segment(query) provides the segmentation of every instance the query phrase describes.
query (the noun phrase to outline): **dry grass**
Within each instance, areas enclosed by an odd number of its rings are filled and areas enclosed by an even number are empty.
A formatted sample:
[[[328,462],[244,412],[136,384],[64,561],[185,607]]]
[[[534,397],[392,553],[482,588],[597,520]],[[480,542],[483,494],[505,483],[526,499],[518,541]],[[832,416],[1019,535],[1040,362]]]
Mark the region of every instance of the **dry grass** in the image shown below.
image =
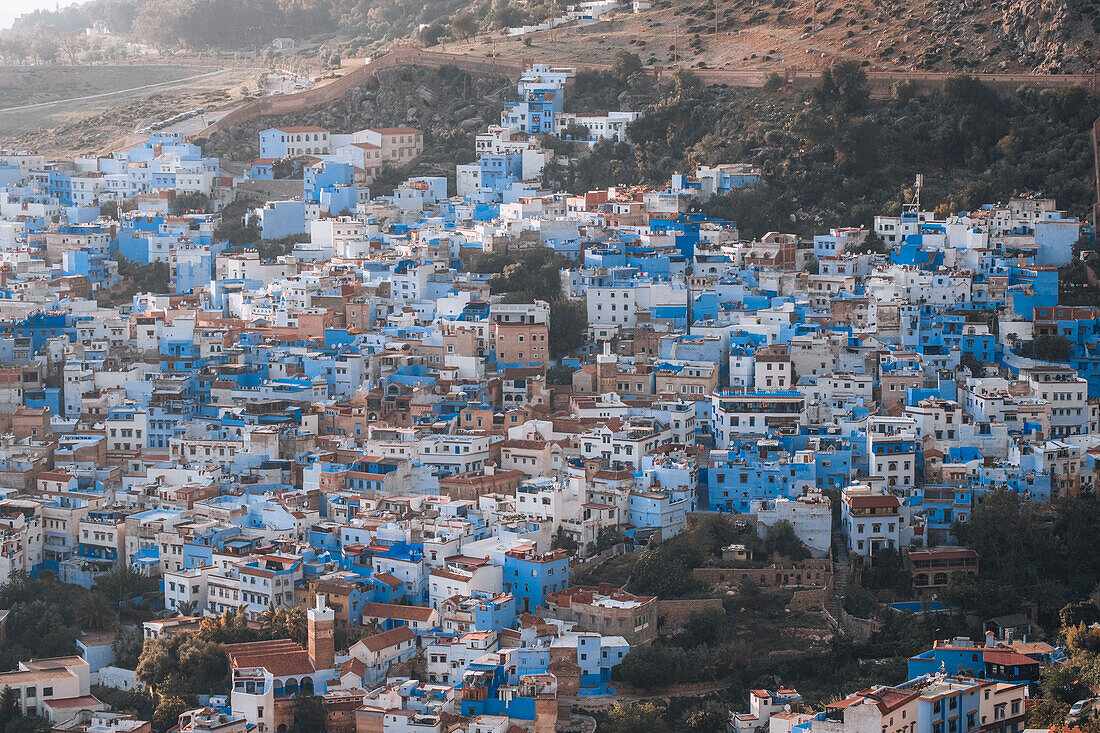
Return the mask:
[[[581,59],[591,62],[607,62],[621,48],[638,54],[644,63],[727,68],[819,70],[843,59],[867,60],[869,70],[920,70],[958,72],[1032,71],[1036,58],[1029,60],[1002,35],[1000,10],[981,2],[961,13],[955,5],[934,0],[796,0],[717,0],[719,33],[715,34],[714,0],[671,0],[669,7],[658,7],[643,13],[618,12],[605,21],[585,27],[568,26],[529,35],[530,47],[520,38],[478,38],[468,42],[448,44],[446,50],[519,59]],[[1088,71],[1092,51],[1082,41],[1089,36],[1082,24],[1065,46],[1072,63],[1066,71]]]
[[[18,66],[0,67],[0,110],[25,105],[59,101],[91,95],[109,93],[149,84],[168,82],[214,70],[217,68],[174,65],[121,65],[115,66]]]
[[[137,128],[157,119],[163,119],[179,112],[200,107],[214,109],[240,98],[240,86],[245,85],[254,87],[258,71],[233,69],[217,75],[160,87],[116,94],[106,97],[69,103],[59,103],[31,109],[0,111],[0,142],[14,146],[57,155],[102,151],[123,140]],[[183,76],[202,73],[193,67],[175,67],[190,71]],[[136,74],[147,67],[133,67],[135,74],[130,80],[146,78]],[[157,81],[142,81],[138,85],[152,83]],[[54,91],[64,87],[62,82]]]

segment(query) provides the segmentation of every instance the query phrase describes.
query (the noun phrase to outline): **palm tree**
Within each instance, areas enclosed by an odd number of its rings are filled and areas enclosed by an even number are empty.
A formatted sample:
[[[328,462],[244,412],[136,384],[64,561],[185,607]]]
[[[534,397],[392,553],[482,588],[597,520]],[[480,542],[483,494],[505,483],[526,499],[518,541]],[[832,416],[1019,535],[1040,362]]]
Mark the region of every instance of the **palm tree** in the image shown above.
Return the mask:
[[[185,601],[177,604],[176,608],[179,616],[184,617],[192,616],[194,613],[198,605],[196,601]]]
[[[74,607],[74,620],[84,629],[94,629],[98,630],[112,628],[117,624],[118,620],[117,608],[102,593],[92,592],[81,597]]]

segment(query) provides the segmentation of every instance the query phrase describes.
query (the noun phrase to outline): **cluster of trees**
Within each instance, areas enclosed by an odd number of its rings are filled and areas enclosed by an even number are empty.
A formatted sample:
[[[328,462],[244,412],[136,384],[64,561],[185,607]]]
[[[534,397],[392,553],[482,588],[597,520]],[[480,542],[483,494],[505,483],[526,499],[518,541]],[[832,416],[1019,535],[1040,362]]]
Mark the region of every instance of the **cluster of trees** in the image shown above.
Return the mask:
[[[1068,338],[1059,334],[1042,334],[1029,341],[1022,344],[1017,353],[1023,356],[1040,360],[1065,362],[1069,360],[1073,354],[1073,342]]]
[[[248,215],[249,211],[262,203],[255,199],[245,196],[240,196],[222,209],[220,218],[214,232],[214,241],[226,241],[231,245],[252,245],[261,239],[260,229],[257,225]]]
[[[806,235],[835,225],[870,224],[874,214],[899,212],[916,172],[925,173],[924,201],[940,201],[940,213],[960,211],[1019,192],[1041,190],[1076,215],[1084,216],[1094,199],[1089,168],[1089,136],[1092,123],[1100,114],[1100,99],[1079,88],[1041,91],[1025,88],[1005,97],[971,77],[955,76],[934,92],[919,96],[911,85],[899,85],[892,99],[870,100],[865,72],[855,62],[843,62],[829,69],[815,88],[806,93],[702,87],[685,71],[657,90],[655,100],[627,131],[633,145],[602,143],[588,156],[568,164],[552,163],[545,171],[545,184],[576,191],[630,184],[664,185],[672,173],[690,170],[693,165],[744,160],[762,166],[765,183],[711,198],[701,209],[709,215],[737,221],[742,233],[756,238],[778,226]],[[616,99],[628,86],[605,72],[578,76],[577,85],[595,98]]]
[[[576,263],[546,247],[536,247],[519,253],[504,252],[486,254],[479,258],[474,271],[485,274],[492,274],[491,292],[504,295],[504,302],[527,303],[542,299],[550,304],[549,349],[554,356],[571,353],[587,342],[587,309],[583,302],[569,300],[561,295],[561,269],[575,267]]]
[[[1093,530],[1100,518],[1100,501],[1092,494],[1063,498],[1041,506],[1009,490],[996,490],[976,505],[967,524],[956,524],[951,531],[984,559],[981,575],[954,574],[940,600],[981,619],[1015,612],[1023,600],[1038,603],[1042,626],[1061,629],[1070,661],[1044,669],[1040,685],[1043,699],[1028,709],[1030,727],[1048,727],[1063,720],[1070,705],[1100,686],[1100,634],[1091,625],[1100,621],[1100,536]],[[693,614],[680,634],[632,651],[614,673],[617,680],[641,688],[657,688],[676,683],[703,683],[723,679],[731,683],[720,699],[737,705],[751,687],[765,686],[777,679],[798,688],[812,705],[873,684],[895,684],[905,679],[907,658],[927,648],[931,639],[973,633],[963,613],[925,617],[887,610],[878,613],[883,630],[866,643],[836,636],[826,648],[806,647],[780,654],[767,654],[792,617],[784,613],[783,598],[746,583],[734,595],[724,597],[722,606]],[[627,586],[629,590],[672,598],[697,592],[689,572],[726,542],[741,541],[752,546],[752,538],[733,539],[734,530],[726,523],[705,523],[696,529],[639,553]],[[653,729],[669,727],[692,729],[687,720],[705,720],[711,703],[700,699],[645,710],[626,704],[603,720],[609,727],[631,725],[640,718],[653,722]],[[861,574],[864,585],[880,594],[909,595],[912,583],[899,555],[887,552]]]
[[[132,32],[140,39],[162,48],[182,47],[194,49],[209,48],[254,48],[268,43],[276,37],[291,36],[302,38],[327,30],[330,19],[315,3],[283,3],[273,0],[187,0],[168,3],[158,0],[151,0],[140,5],[132,22]]]
[[[674,684],[701,683],[730,679],[732,699],[744,699],[737,691],[762,686],[764,680],[777,678],[796,686],[811,704],[828,701],[865,686],[882,683],[895,684],[905,679],[907,658],[926,649],[935,634],[965,633],[967,629],[963,617],[941,616],[930,620],[907,613],[888,612],[882,616],[883,631],[870,642],[857,643],[845,637],[835,637],[827,647],[810,645],[790,650],[786,631],[795,624],[812,622],[785,611],[789,595],[767,592],[747,581],[734,595],[723,598],[722,608],[707,609],[691,615],[680,634],[634,649],[613,672],[617,680],[646,690]],[[786,648],[783,654],[765,653]]]
[[[980,578],[976,580],[963,575],[953,577],[945,594],[948,603],[974,611],[984,618],[1017,610],[1020,600],[1038,603],[1041,624],[1056,629],[1060,621],[1058,614],[1067,605],[1089,599],[1100,573],[1100,535],[1094,530],[1100,520],[1100,500],[1092,493],[1056,499],[1048,505],[1039,505],[1011,490],[1000,489],[987,494],[974,508],[967,523],[954,525],[952,531],[962,544],[976,550],[982,559]]]
[[[1027,707],[1028,727],[1047,727],[1059,725],[1064,721],[1070,706],[1078,700],[1093,697],[1093,692],[1100,684],[1100,632],[1091,625],[1100,620],[1100,586],[1093,593],[1091,598],[1067,605],[1060,613],[1061,633],[1069,659],[1062,664],[1049,665],[1042,670],[1039,686],[1042,698]],[[1100,723],[1094,717],[1078,725],[1084,730],[1094,731]]]
[[[643,595],[654,595],[667,599],[693,595],[701,590],[691,574],[692,569],[720,562],[722,548],[731,544],[743,544],[753,555],[767,557],[778,555],[797,560],[808,558],[811,553],[797,535],[789,522],[781,521],[768,528],[764,538],[760,538],[752,526],[740,527],[723,517],[711,518],[668,540],[650,545],[638,553],[627,588],[631,592]]]
[[[168,635],[144,643],[136,668],[137,678],[153,692],[156,702],[153,715],[154,730],[163,731],[175,724],[180,713],[197,706],[197,695],[228,693],[230,685],[230,669],[223,645],[282,638],[289,638],[304,646],[307,636],[306,614],[301,608],[271,609],[260,620],[263,626],[259,629],[249,625],[247,615],[243,607],[233,612],[227,611],[218,617],[204,618],[197,633]]]
[[[172,215],[178,215],[192,212],[205,213],[211,211],[211,200],[209,196],[201,192],[188,192],[178,195],[168,204],[168,213]]]
[[[1076,259],[1059,269],[1059,292],[1058,302],[1062,305],[1099,307],[1100,303],[1100,289],[1093,284],[1097,282],[1094,266],[1096,259],[1094,254],[1090,254],[1088,262]]]
[[[440,17],[420,30],[420,38],[427,45],[432,45],[453,40],[465,40],[482,33],[498,32],[508,28],[535,25],[548,19],[554,7],[552,0],[529,0],[525,2],[498,1],[474,3],[448,17]],[[558,15],[562,14],[559,6]]]
[[[0,730],[4,733],[49,733],[54,729],[47,719],[34,714],[23,714],[17,688],[6,687],[0,690]]]
[[[20,65],[26,63],[50,64],[61,63],[70,65],[89,62],[103,62],[125,58],[126,50],[124,45],[99,38],[90,38],[77,33],[56,35],[47,33],[7,32],[0,35],[0,59],[11,65]]]
[[[169,290],[171,279],[171,272],[167,262],[157,261],[143,264],[125,257],[120,253],[116,253],[115,258],[118,263],[119,278],[130,281],[128,292],[137,293],[147,292],[158,293],[163,293]]]
[[[623,109],[633,109],[636,102],[648,99],[656,92],[651,78],[646,72],[639,55],[620,49],[613,57],[611,67],[605,70],[581,70],[577,72],[572,90],[565,100],[565,110],[571,112],[582,112],[594,109],[603,109],[617,111]],[[630,106],[623,105],[629,98]]]
[[[0,649],[0,670],[14,669],[20,661],[37,657],[53,657],[77,653],[76,640],[82,630],[110,630],[119,627],[120,605],[156,590],[156,581],[123,568],[100,577],[93,588],[87,589],[62,582],[55,573],[46,570],[34,579],[23,573],[13,573],[9,582],[0,587],[0,607],[10,609],[6,629],[6,641]]]
[[[175,2],[164,0],[98,0],[86,4],[30,14],[17,21],[13,37],[28,46],[54,39],[55,57],[58,37],[76,38],[85,28],[102,23],[113,35],[132,36],[163,48],[209,49],[259,49],[278,37],[307,39],[336,31],[368,43],[404,37],[416,32],[427,45],[547,20],[555,8],[554,0],[483,0],[472,4],[464,0],[394,0],[384,3],[371,0],[183,0]]]

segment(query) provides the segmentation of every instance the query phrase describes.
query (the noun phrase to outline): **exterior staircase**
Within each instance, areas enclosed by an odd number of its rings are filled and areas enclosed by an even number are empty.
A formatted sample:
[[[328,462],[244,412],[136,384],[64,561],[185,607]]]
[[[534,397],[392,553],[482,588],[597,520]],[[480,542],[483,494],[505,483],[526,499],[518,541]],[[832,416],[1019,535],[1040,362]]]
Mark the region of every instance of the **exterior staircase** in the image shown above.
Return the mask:
[[[850,576],[849,562],[846,544],[842,534],[834,529],[832,543],[834,564],[833,585],[833,592],[825,608],[835,621],[839,625],[842,606],[847,592]]]

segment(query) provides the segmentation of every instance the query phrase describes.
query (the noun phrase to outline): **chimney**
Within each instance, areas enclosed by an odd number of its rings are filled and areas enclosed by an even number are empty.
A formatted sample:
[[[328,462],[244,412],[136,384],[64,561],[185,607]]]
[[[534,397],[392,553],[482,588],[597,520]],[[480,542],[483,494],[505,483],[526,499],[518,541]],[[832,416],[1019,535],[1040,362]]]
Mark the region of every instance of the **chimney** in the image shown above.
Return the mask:
[[[334,636],[335,618],[333,610],[326,606],[326,596],[318,594],[316,598],[316,606],[307,611],[308,654],[316,670],[329,670],[334,668]]]
[[[991,631],[986,631],[985,636],[985,647],[995,647],[995,634]]]

